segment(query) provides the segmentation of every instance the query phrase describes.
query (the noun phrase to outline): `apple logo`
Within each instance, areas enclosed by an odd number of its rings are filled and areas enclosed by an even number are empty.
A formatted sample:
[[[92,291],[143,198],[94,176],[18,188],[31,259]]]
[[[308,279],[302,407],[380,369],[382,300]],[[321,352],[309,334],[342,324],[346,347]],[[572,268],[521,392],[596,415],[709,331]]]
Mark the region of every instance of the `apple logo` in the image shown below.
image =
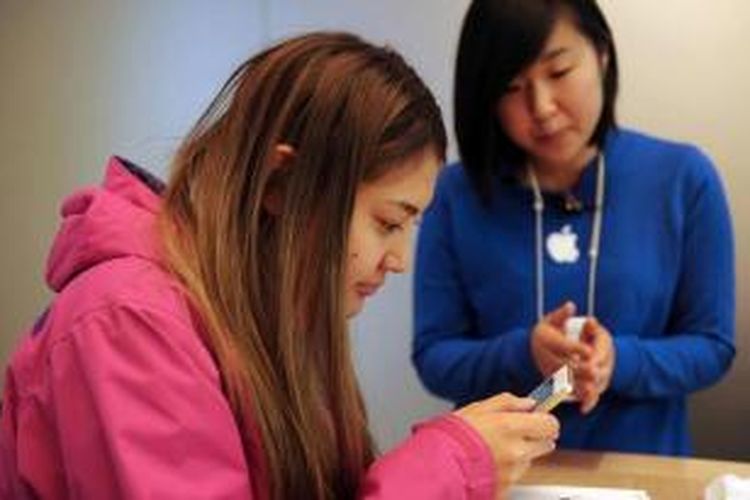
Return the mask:
[[[577,244],[578,236],[572,232],[571,225],[567,224],[562,227],[560,231],[550,233],[546,240],[546,245],[547,251],[552,260],[558,263],[575,263],[579,259],[580,253]]]

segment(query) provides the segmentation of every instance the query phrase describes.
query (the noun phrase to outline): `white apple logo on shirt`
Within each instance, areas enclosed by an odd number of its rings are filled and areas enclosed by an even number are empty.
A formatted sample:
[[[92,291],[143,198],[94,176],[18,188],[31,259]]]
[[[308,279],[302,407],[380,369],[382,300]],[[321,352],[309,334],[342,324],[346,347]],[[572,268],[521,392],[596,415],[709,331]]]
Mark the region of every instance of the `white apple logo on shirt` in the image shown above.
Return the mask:
[[[556,263],[575,263],[579,259],[580,253],[577,244],[578,236],[572,232],[571,225],[567,224],[562,227],[560,231],[550,233],[546,240],[546,247],[549,255]]]

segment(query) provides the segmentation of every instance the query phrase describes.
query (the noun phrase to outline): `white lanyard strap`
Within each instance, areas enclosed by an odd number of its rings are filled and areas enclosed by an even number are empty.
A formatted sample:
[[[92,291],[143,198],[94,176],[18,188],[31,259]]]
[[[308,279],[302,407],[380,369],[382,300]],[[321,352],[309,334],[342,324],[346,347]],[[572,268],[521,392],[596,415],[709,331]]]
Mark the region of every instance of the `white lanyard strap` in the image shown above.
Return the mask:
[[[596,278],[602,228],[603,210],[605,191],[605,163],[603,154],[599,154],[597,164],[597,174],[595,200],[592,227],[589,244],[589,264],[587,290],[587,308],[586,315],[591,316],[595,315]],[[536,299],[537,321],[541,321],[544,316],[544,306],[545,290],[543,244],[543,223],[544,201],[535,172],[530,166],[527,170],[534,196],[533,207],[535,215],[535,249]]]

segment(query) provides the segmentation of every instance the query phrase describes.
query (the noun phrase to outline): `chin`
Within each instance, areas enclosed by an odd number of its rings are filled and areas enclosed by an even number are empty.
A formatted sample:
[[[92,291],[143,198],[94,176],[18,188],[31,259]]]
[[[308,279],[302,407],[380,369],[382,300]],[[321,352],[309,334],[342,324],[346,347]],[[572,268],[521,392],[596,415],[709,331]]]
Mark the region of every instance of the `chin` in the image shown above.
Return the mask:
[[[578,151],[573,148],[550,148],[550,149],[538,152],[537,157],[551,165],[563,165],[576,160]]]
[[[551,162],[555,162],[564,161],[576,155],[576,153],[585,148],[586,144],[577,137],[572,136],[568,133],[566,134],[561,134],[547,141],[537,141],[531,146],[532,154]]]
[[[361,312],[364,304],[364,301],[358,297],[349,300],[345,306],[345,314],[347,319],[351,319]]]

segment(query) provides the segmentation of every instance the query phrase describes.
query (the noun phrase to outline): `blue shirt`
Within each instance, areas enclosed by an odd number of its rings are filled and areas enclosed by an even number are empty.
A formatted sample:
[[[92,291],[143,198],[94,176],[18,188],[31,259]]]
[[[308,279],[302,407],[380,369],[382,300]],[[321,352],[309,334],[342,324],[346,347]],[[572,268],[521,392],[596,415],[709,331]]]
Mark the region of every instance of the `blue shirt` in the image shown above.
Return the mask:
[[[734,332],[735,297],[733,240],[730,216],[721,182],[709,159],[696,148],[621,129],[609,133],[604,150],[606,164],[605,197],[594,316],[612,333],[616,362],[610,386],[592,413],[582,416],[577,405],[567,404],[555,411],[562,422],[560,448],[632,451],[679,455],[691,453],[685,396],[718,381],[730,366],[735,353]],[[423,384],[433,393],[461,405],[506,390],[523,396],[543,380],[530,352],[530,331],[536,323],[535,223],[532,190],[512,179],[496,176],[491,205],[483,206],[461,165],[450,165],[441,173],[434,200],[421,225],[415,273],[415,334],[412,358]],[[589,266],[588,252],[597,170],[593,161],[585,170],[572,193],[585,204],[581,212],[564,211],[554,193],[545,193],[544,238],[568,225],[578,237],[579,259],[572,263],[556,263],[544,249],[545,313],[571,299],[578,307],[579,314],[585,314]]]

